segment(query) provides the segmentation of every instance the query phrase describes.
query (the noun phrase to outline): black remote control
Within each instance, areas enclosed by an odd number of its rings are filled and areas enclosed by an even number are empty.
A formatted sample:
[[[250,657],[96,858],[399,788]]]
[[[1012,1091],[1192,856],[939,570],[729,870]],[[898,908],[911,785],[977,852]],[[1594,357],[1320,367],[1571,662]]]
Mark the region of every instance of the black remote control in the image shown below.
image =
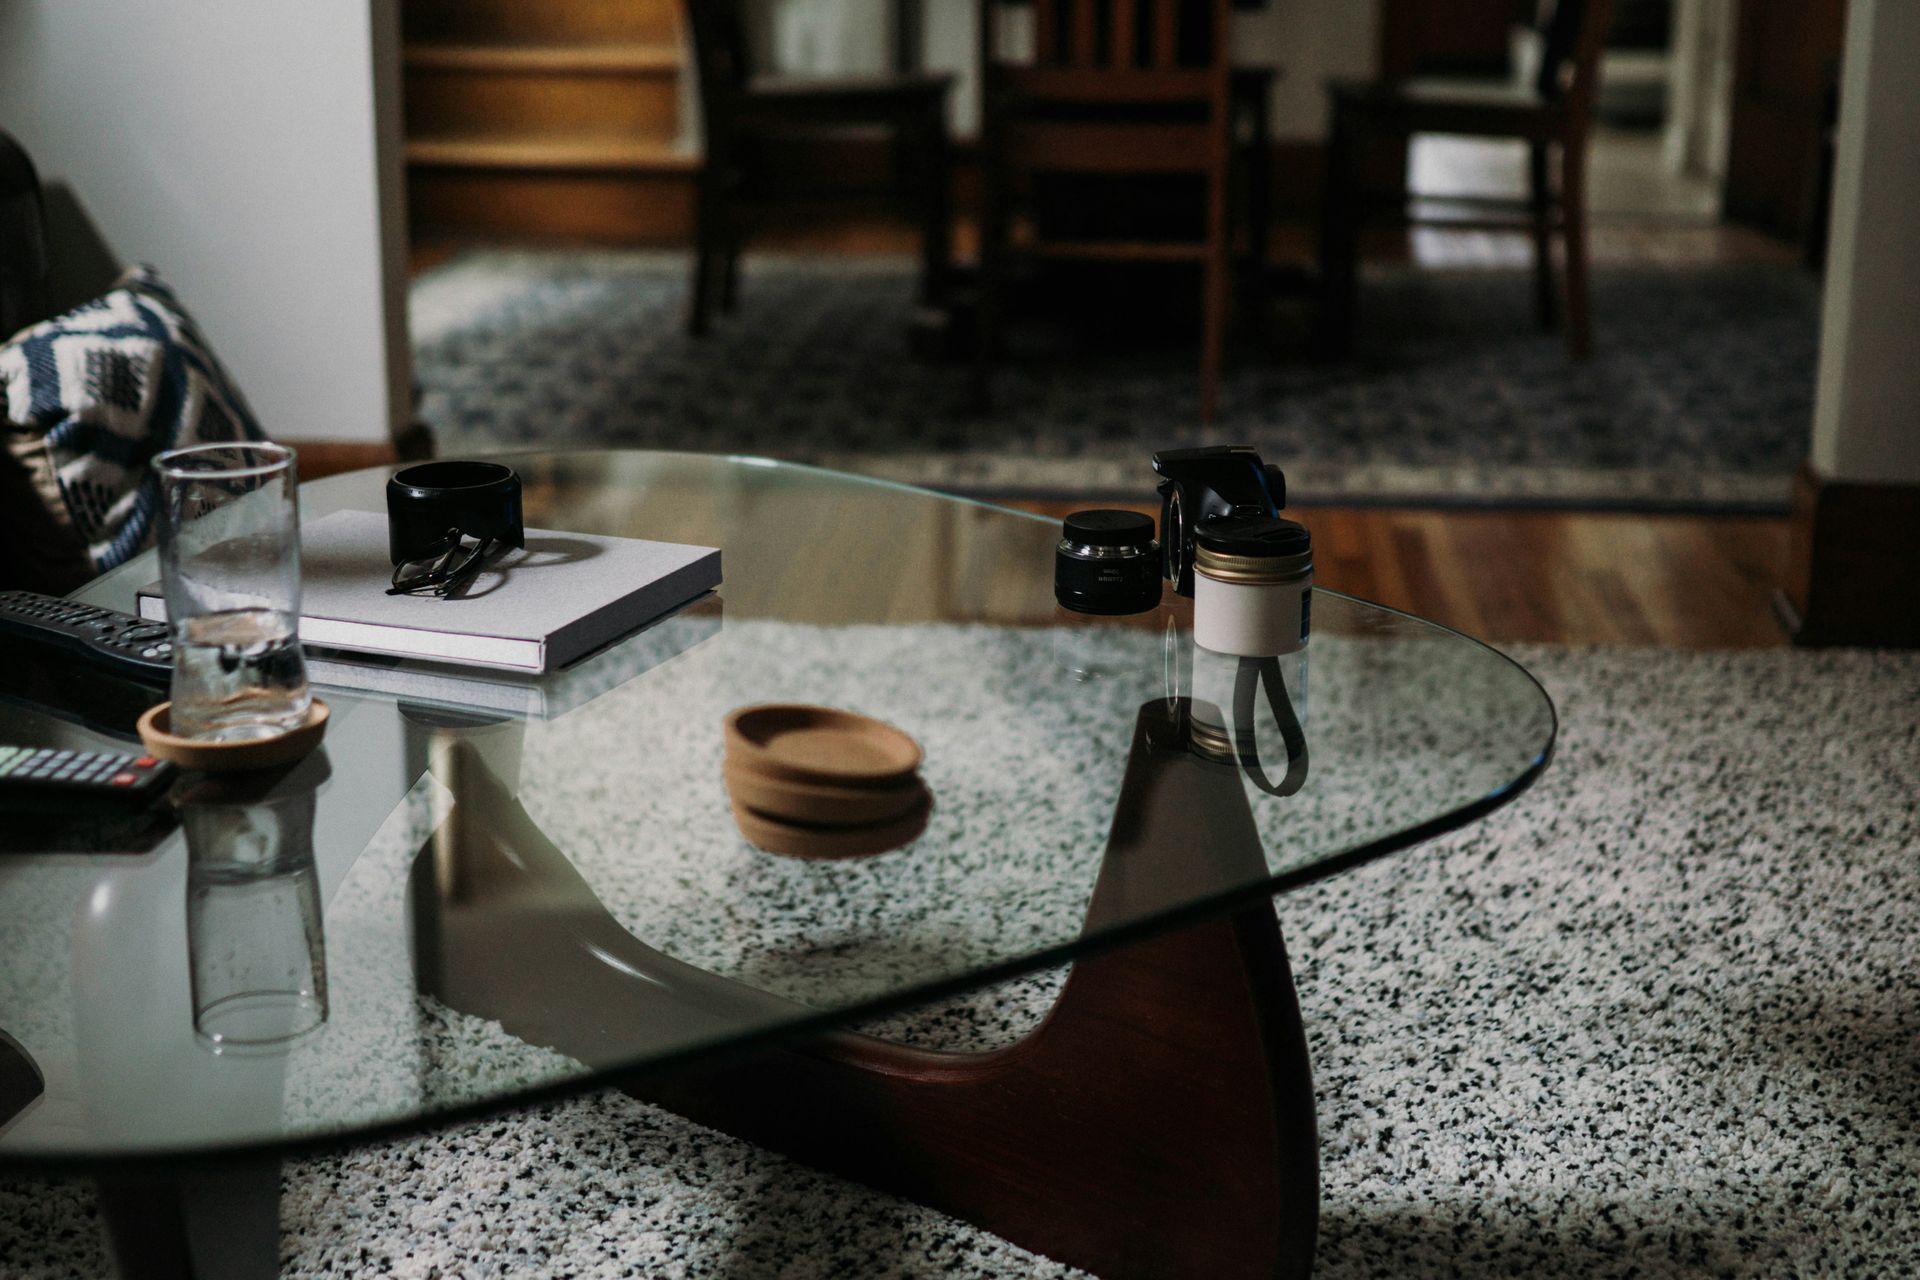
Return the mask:
[[[19,745],[0,745],[0,811],[51,812],[81,811],[104,805],[115,807],[149,804],[167,789],[176,770],[173,765],[142,754],[91,752]]]
[[[142,620],[136,616],[28,591],[0,591],[0,637],[56,648],[125,675],[148,682],[165,684],[171,677],[172,651],[167,624]]]

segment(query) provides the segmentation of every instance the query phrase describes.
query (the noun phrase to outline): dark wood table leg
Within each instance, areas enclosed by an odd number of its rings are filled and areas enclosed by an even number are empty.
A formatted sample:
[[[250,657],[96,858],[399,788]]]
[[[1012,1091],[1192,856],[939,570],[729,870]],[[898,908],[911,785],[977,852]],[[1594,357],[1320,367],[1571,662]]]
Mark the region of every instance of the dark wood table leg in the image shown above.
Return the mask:
[[[1009,1049],[977,1055],[931,1053],[851,1035],[637,1088],[635,1095],[804,1162],[947,1212],[1046,1256],[1107,1277],[1307,1277],[1312,1267],[1318,1204],[1317,1138],[1306,1048],[1284,949],[1270,908],[1261,906],[1228,920],[1201,925],[1078,963],[1044,1025]]]
[[[631,1085],[634,1095],[822,1168],[951,1213],[1032,1250],[1107,1277],[1305,1277],[1311,1269],[1318,1215],[1317,1137],[1307,1049],[1282,938],[1270,904],[1265,902],[1078,961],[1045,1021],[1017,1043],[991,1053],[934,1052],[848,1032]],[[796,1021],[811,1011],[668,957],[623,931],[472,747],[442,754],[460,802],[416,860],[410,889],[417,982],[446,1003],[592,1064],[617,1064],[641,1044],[697,1043],[743,1026]],[[1200,888],[1262,883],[1266,864],[1237,771],[1189,749],[1182,712],[1158,700],[1143,707],[1107,850],[1088,910],[1089,930],[1140,919]]]
[[[119,1276],[126,1280],[270,1280],[279,1273],[279,1217],[281,1162],[278,1156],[263,1156],[157,1171],[117,1172],[96,1177],[101,1209]]]

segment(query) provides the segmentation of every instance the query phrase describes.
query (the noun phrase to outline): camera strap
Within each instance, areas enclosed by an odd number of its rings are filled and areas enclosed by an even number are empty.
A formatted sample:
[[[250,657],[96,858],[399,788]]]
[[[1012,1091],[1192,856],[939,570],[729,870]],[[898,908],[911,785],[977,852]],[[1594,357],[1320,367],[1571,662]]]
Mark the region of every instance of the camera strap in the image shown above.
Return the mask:
[[[1268,794],[1287,797],[1299,791],[1306,781],[1310,758],[1305,735],[1287,692],[1278,657],[1243,657],[1239,664],[1234,693],[1234,750],[1240,766],[1257,787]],[[1270,779],[1259,759],[1254,728],[1257,698],[1262,684],[1287,752],[1287,771],[1277,784]]]

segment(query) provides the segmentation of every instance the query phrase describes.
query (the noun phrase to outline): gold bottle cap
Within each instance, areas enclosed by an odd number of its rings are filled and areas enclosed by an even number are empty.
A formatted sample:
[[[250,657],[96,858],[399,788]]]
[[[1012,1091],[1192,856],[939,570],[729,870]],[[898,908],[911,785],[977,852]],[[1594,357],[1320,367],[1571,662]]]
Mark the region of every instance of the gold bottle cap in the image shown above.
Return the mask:
[[[1309,575],[1312,569],[1312,556],[1310,551],[1292,555],[1273,557],[1244,556],[1215,550],[1202,545],[1196,548],[1194,564],[1196,571],[1220,581],[1267,585],[1278,584]]]

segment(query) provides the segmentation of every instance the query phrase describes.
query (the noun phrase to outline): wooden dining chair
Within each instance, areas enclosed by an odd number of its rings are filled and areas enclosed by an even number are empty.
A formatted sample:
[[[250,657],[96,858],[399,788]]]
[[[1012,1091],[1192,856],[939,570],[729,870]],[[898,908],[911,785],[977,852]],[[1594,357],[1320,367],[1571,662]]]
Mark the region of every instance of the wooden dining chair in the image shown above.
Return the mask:
[[[977,398],[985,404],[992,365],[1002,344],[1012,259],[1191,264],[1199,267],[1201,296],[1200,404],[1203,421],[1213,419],[1230,308],[1236,206],[1244,212],[1244,252],[1254,264],[1264,263],[1268,71],[1231,67],[1229,44],[1231,0],[1029,0],[1032,54],[1020,61],[1008,58],[1005,13],[1014,0],[980,0],[979,29],[983,95],[982,150],[984,177],[975,365]],[[1185,235],[1102,227],[1093,219],[1034,216],[1034,194],[1049,179],[1065,177],[1152,180],[1172,175],[1199,179],[1202,209]]]
[[[1321,340],[1329,355],[1349,351],[1356,322],[1359,242],[1363,226],[1426,224],[1462,229],[1529,230],[1533,239],[1536,307],[1543,328],[1556,323],[1552,236],[1558,231],[1564,245],[1566,330],[1571,357],[1583,360],[1591,353],[1587,187],[1590,131],[1601,55],[1613,13],[1613,0],[1540,0],[1535,27],[1541,63],[1529,84],[1407,80],[1330,84],[1332,112],[1319,243],[1322,290]],[[1405,189],[1368,189],[1367,164],[1384,142],[1404,148],[1416,134],[1450,134],[1523,140],[1528,146],[1528,194],[1524,202],[1498,196],[1426,198]],[[1452,207],[1439,216],[1426,216],[1423,211],[1436,204]]]
[[[685,0],[698,78],[704,160],[696,190],[696,252],[688,320],[690,334],[705,333],[715,303],[730,312],[736,300],[738,255],[749,231],[778,208],[816,197],[822,185],[815,174],[802,180],[793,172],[793,156],[807,154],[806,146],[857,131],[882,131],[889,144],[894,192],[916,211],[922,226],[921,304],[943,306],[951,251],[950,160],[947,100],[954,76],[911,71],[825,78],[754,73],[739,0]]]

